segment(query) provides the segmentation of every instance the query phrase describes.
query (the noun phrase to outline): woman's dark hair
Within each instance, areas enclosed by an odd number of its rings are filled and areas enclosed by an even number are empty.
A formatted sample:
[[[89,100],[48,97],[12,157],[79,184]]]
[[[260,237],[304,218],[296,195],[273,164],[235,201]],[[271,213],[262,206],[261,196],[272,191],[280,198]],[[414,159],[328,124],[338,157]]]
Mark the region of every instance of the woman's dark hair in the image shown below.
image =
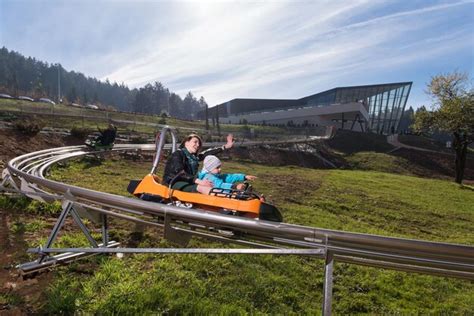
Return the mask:
[[[199,143],[199,146],[201,149],[202,145],[202,140],[200,136],[196,133],[192,133],[190,134],[184,138],[179,147],[179,148],[183,148],[184,147],[186,142],[190,141],[194,137],[198,139]]]

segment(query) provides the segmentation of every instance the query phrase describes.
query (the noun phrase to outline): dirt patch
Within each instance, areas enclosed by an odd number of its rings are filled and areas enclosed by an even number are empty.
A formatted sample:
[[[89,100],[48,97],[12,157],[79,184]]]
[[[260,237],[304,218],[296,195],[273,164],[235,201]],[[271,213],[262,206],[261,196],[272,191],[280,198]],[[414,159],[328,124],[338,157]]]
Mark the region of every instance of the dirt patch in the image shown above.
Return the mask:
[[[300,205],[304,204],[307,196],[310,196],[321,187],[322,179],[313,179],[310,181],[300,176],[296,175],[287,175],[284,183],[279,176],[268,175],[267,180],[274,185],[272,185],[272,196],[270,197],[276,205],[281,204],[284,202]],[[287,183],[291,183],[293,188],[298,188],[298,190],[292,190],[292,194],[288,194],[288,187]]]
[[[27,251],[28,247],[35,247],[39,239],[49,236],[58,216],[46,216],[20,211],[0,209],[0,251],[2,255],[0,259],[0,315],[26,315],[38,313],[41,309],[45,301],[46,290],[53,282],[56,275],[54,270],[29,275],[25,278],[21,276],[16,266],[36,259],[38,257],[28,255]],[[109,237],[113,240],[121,240],[125,246],[136,247],[143,239],[157,244],[163,233],[156,228],[144,227],[139,225],[133,226],[128,222],[111,218],[109,223],[112,230]],[[97,262],[81,261],[81,265],[73,266],[70,272],[90,274],[96,269]],[[64,225],[61,229],[58,238],[64,235],[71,235],[71,233],[80,233],[80,229],[73,221],[72,217],[68,216]],[[45,225],[34,231],[25,231],[25,229],[14,229],[28,224],[41,222]],[[100,233],[100,226],[88,224],[88,228],[93,232]]]
[[[363,151],[367,151],[380,152],[385,153],[395,148],[392,145],[388,144],[385,135],[381,135],[370,133],[364,133],[356,132],[345,130],[338,130],[334,138],[327,140],[326,143],[329,147],[339,152],[346,154],[350,154]]]
[[[386,146],[382,146],[375,140],[375,144],[355,145],[350,149],[340,152],[340,147],[343,143],[339,141],[336,149],[331,147],[332,141],[326,141],[314,142],[309,145],[298,150],[294,145],[280,146],[256,146],[249,148],[243,148],[239,147],[232,150],[230,156],[237,159],[270,166],[295,166],[307,168],[324,169],[331,169],[335,168],[324,161],[328,161],[338,168],[345,169],[353,169],[352,164],[346,159],[347,155],[342,152],[347,152],[356,153],[354,146],[363,148],[362,152],[366,151],[371,152],[381,152],[386,153],[385,149],[394,149],[390,145]],[[409,173],[420,177],[452,180],[455,174],[454,167],[454,155],[450,154],[412,150],[412,149],[401,148],[386,154],[391,156],[403,158],[406,163],[400,168],[405,168]],[[468,156],[466,163],[464,178],[465,184],[470,184],[474,183],[474,158]],[[350,143],[350,139],[343,141]],[[378,137],[382,135],[374,135]]]
[[[0,314],[18,315],[29,314],[39,310],[42,301],[41,297],[53,277],[53,273],[43,273],[33,278],[23,279],[15,265],[29,261],[27,253],[28,240],[32,239],[36,240],[49,234],[54,223],[54,219],[44,218],[44,222],[48,223],[43,229],[34,234],[26,233],[20,230],[15,232],[12,227],[18,223],[25,223],[40,219],[38,215],[18,213],[13,213],[4,209],[0,209],[0,250],[1,254],[0,259]],[[33,136],[23,134],[15,130],[5,129],[0,129],[0,170],[4,169],[8,161],[20,155],[49,148],[82,144],[82,141],[71,137],[65,137],[55,134],[38,134]]]
[[[11,211],[0,209],[0,250],[2,254],[0,257],[0,297],[2,300],[0,303],[0,314],[20,315],[33,313],[39,310],[43,300],[42,297],[44,291],[50,283],[53,276],[52,273],[44,273],[32,278],[23,278],[16,267],[17,264],[29,261],[27,253],[29,239],[36,239],[40,236],[46,236],[52,227],[52,223],[36,234],[26,233],[21,230],[15,231],[13,227],[19,223],[26,223],[38,219],[38,215],[16,213],[12,215]]]
[[[428,137],[413,135],[398,135],[398,141],[405,145],[422,148],[439,152],[443,152],[451,155],[454,151],[450,148],[446,148],[446,144],[444,143]]]
[[[56,134],[44,134],[40,133],[33,136],[24,134],[15,130],[7,129],[0,129],[0,169],[3,169],[7,162],[11,159],[20,155],[49,148],[82,144],[84,142],[73,137],[66,137]]]
[[[248,160],[252,162],[270,166],[290,166],[290,165],[308,168],[327,169],[335,168],[333,166],[345,168],[347,164],[341,155],[334,153],[321,142],[319,143],[313,143],[309,145],[301,145],[297,146],[293,145],[283,146],[256,146],[249,148],[243,148],[239,147],[232,150],[231,156],[238,159],[244,160]],[[328,161],[332,164],[329,164],[325,161]]]
[[[400,149],[391,153],[392,155],[406,159],[414,166],[411,171],[416,175],[429,178],[453,179],[455,174],[454,166],[455,166],[454,160],[455,158],[454,154],[437,153],[413,150],[412,149],[400,148]],[[467,184],[474,183],[474,158],[468,156],[466,163],[464,174],[464,179]]]

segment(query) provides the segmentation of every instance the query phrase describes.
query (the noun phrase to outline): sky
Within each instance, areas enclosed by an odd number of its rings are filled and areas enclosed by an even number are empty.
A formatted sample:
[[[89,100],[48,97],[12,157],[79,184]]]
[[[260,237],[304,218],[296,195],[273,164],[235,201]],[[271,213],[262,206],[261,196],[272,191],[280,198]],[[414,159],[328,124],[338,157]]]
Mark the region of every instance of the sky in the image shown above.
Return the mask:
[[[183,97],[190,91],[198,98],[203,95],[210,107],[237,98],[296,99],[337,87],[413,81],[413,85],[407,105],[415,108],[432,103],[426,92],[426,86],[432,76],[455,71],[467,72],[472,79],[474,75],[474,1],[460,0],[437,1],[425,0],[323,0],[216,1],[86,0],[0,0],[0,46],[49,63],[59,63],[69,71],[73,70],[104,81],[123,83],[130,88],[137,88],[156,81]]]

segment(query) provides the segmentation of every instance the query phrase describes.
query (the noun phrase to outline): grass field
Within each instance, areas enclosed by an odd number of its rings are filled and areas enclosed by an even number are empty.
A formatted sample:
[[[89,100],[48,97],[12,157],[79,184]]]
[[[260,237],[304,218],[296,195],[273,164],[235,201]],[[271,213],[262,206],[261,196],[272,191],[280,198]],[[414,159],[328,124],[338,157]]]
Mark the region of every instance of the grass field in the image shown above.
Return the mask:
[[[206,255],[130,255],[121,259],[111,256],[97,256],[55,269],[50,273],[47,290],[39,294],[41,305],[34,312],[53,314],[156,314],[241,315],[245,314],[312,315],[321,313],[324,262],[313,258],[284,256]],[[408,159],[385,154],[392,148],[382,135],[352,134],[345,138],[343,132],[329,142],[332,148],[344,155],[353,170],[320,170],[292,166],[270,167],[245,161],[224,161],[224,172],[242,172],[258,176],[254,186],[280,209],[287,223],[372,234],[474,245],[474,195],[471,187],[457,185],[449,181],[414,177],[416,167]],[[356,266],[336,262],[335,271],[333,310],[336,315],[356,314],[393,315],[471,315],[474,308],[474,282]],[[53,167],[50,178],[93,189],[127,196],[126,187],[130,179],[139,179],[150,171],[151,162],[132,162],[114,157],[99,164],[88,159]],[[17,217],[9,229],[10,236],[21,236],[28,245],[23,248],[36,247],[44,243],[60,210],[59,205],[43,205],[23,199],[15,201],[0,196],[0,209],[16,214],[30,214]],[[140,234],[134,224],[118,220],[111,220],[111,238],[134,247],[174,247],[162,239],[160,230],[147,228]],[[71,224],[55,246],[78,246],[87,244],[85,239]],[[54,119],[55,127],[85,126],[94,129],[102,120],[67,118]],[[0,307],[6,305],[21,306],[26,300],[14,292],[1,291]],[[157,123],[163,118],[120,113],[113,119]],[[0,111],[31,111],[10,100],[0,100]],[[155,126],[125,123],[121,128],[148,133],[155,131]],[[194,238],[189,247],[233,247]],[[166,119],[167,124],[193,128],[203,128],[203,122],[185,122]],[[84,110],[58,106],[53,110],[73,116]],[[256,132],[283,134],[284,130],[267,127],[256,127]],[[33,257],[23,252],[14,255],[15,263],[25,262]],[[224,126],[223,131],[242,132],[247,126]],[[44,119],[52,119],[47,115],[49,105],[34,103],[29,106],[44,106]],[[86,110],[86,116],[99,115],[100,111]]]
[[[168,117],[166,118],[156,115],[148,115],[137,113],[132,113],[94,110],[92,109],[75,107],[58,104],[53,106],[47,103],[31,102],[20,100],[0,99],[0,112],[5,116],[7,112],[9,116],[2,119],[22,118],[21,117],[34,115],[36,119],[40,119],[49,127],[70,129],[74,127],[88,128],[95,131],[97,127],[105,128],[109,122],[113,121],[118,126],[119,131],[126,132],[134,131],[135,132],[152,134],[161,129],[162,125],[178,126],[184,133],[190,130],[196,130],[202,133],[205,128],[205,121],[192,121],[180,120]],[[279,135],[290,134],[287,130],[281,128],[266,126],[252,126],[256,134],[271,135]],[[221,130],[223,134],[228,133],[234,133],[243,134],[248,133],[250,128],[245,125],[237,125],[221,124]],[[212,127],[212,121],[210,121],[211,129],[210,133],[217,134],[216,127]]]
[[[237,255],[134,255],[120,259],[113,257],[97,257],[56,270],[54,280],[46,294],[42,312],[55,313],[76,312],[108,314],[148,314],[152,313],[213,315],[270,314],[293,315],[320,313],[322,296],[323,274],[323,261],[304,257],[254,256]],[[259,176],[255,184],[282,212],[286,222],[310,226],[403,237],[474,245],[474,193],[449,181],[424,179],[410,176],[368,171],[318,170],[293,167],[271,167],[229,160],[224,165],[224,170],[230,172],[238,171]],[[474,282],[421,275],[336,263],[333,308],[335,314],[424,314],[469,315],[474,309]],[[53,179],[117,194],[129,195],[124,191],[129,179],[139,179],[149,171],[149,164],[118,160],[108,160],[99,165],[82,161],[55,168],[50,175]],[[134,239],[133,227],[126,222],[114,221],[112,225],[112,237],[143,247],[167,247],[172,245],[159,239],[158,232],[152,229],[145,230],[142,238]],[[193,238],[190,247],[224,247],[219,244]],[[75,235],[66,242],[74,242]]]

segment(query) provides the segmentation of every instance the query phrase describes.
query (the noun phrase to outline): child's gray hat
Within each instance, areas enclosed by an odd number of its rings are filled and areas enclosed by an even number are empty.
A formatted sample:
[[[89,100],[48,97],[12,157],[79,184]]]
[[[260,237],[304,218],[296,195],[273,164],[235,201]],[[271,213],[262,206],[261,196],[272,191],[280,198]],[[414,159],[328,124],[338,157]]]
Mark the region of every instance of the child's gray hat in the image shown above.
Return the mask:
[[[209,172],[218,167],[221,166],[221,162],[218,157],[217,157],[213,155],[209,155],[207,156],[206,156],[203,163],[203,167],[202,171],[205,172]]]

